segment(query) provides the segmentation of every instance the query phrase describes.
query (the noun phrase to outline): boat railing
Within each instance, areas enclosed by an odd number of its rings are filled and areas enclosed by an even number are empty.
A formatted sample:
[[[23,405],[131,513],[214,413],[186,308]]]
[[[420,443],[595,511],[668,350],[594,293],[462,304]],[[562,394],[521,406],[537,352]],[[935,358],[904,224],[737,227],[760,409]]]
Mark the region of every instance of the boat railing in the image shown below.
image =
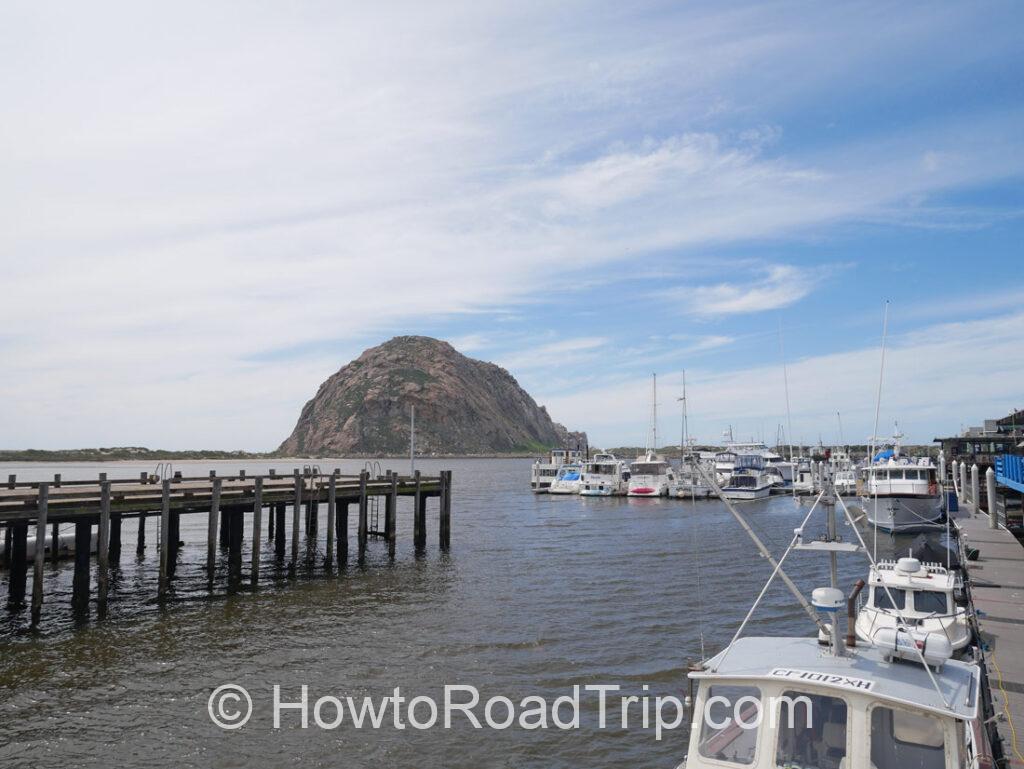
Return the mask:
[[[949,572],[945,567],[933,562],[921,562],[921,567],[925,569],[927,574],[932,574],[944,576],[948,576]],[[898,562],[897,560],[880,560],[876,562],[876,569],[879,571],[896,571]]]

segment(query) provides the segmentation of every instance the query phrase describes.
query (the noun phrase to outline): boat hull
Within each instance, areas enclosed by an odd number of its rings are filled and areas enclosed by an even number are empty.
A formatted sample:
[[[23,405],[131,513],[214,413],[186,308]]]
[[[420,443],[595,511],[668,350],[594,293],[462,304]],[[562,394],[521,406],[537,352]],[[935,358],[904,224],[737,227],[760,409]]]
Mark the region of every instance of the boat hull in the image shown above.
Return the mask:
[[[943,514],[940,496],[878,496],[878,497],[861,497],[868,525],[887,532],[898,533],[912,533],[933,530],[940,524]]]
[[[726,487],[722,489],[723,496],[728,499],[741,500],[750,500],[763,499],[769,497],[771,493],[771,486],[767,486],[760,488],[734,488]]]

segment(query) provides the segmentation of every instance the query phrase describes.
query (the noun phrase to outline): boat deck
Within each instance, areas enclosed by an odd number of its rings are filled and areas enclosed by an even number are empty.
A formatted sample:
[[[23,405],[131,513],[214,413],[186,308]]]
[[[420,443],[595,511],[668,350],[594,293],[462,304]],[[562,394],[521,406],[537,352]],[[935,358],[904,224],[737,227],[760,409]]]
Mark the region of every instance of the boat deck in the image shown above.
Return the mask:
[[[967,563],[974,606],[977,610],[980,633],[987,650],[985,654],[995,711],[1004,714],[1006,719],[998,724],[1009,766],[1024,767],[1024,548],[1008,530],[989,528],[989,517],[983,513],[977,513],[971,505],[961,502],[961,510],[971,513],[955,521],[969,545],[980,550],[979,560]]]

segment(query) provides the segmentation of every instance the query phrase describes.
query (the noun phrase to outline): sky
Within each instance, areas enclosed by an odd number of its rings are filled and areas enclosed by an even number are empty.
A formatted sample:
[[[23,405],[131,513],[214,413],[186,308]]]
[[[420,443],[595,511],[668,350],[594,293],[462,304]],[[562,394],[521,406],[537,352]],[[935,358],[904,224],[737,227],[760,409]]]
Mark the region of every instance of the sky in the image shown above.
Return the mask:
[[[889,301],[886,361],[878,406],[880,435],[890,434],[897,419],[907,441],[926,442],[1024,406],[1024,78],[1024,11],[1019,3],[517,3],[149,2],[73,4],[14,0],[0,6],[0,275],[0,448],[137,446],[272,450],[286,437],[317,385],[363,350],[401,333],[445,338],[464,353],[505,366],[559,422],[588,432],[593,446],[644,445],[648,431],[651,373],[658,373],[659,442],[679,442],[684,370],[692,437],[714,443],[730,425],[736,438],[775,441],[781,428],[801,442],[863,442],[872,434],[879,388],[884,304]]]

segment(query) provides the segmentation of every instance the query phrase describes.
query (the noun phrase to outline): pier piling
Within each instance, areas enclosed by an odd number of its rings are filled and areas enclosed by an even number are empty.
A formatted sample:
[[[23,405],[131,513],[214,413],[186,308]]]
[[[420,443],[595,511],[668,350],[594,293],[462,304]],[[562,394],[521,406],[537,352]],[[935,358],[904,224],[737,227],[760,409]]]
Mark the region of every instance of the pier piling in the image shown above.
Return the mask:
[[[212,484],[212,495],[208,521],[207,544],[207,567],[209,587],[212,589],[215,572],[218,530],[220,515],[220,500],[222,488],[222,480],[214,478]]]
[[[275,557],[279,560],[283,560],[286,553],[286,513],[287,507],[285,503],[277,503],[275,506],[274,516],[275,522]]]
[[[141,512],[138,517],[137,546],[137,556],[143,556],[146,547],[145,524],[147,515],[143,512]]]
[[[440,547],[444,550],[448,550],[450,546],[451,491],[452,473],[450,470],[441,471],[441,486],[440,509]]]
[[[389,557],[394,558],[396,546],[397,516],[398,482],[398,474],[390,474],[390,489],[385,502],[385,532],[389,550]]]
[[[120,560],[122,545],[122,514],[112,512],[110,516],[109,560],[114,564],[118,564]]]
[[[101,483],[101,496],[97,551],[98,561],[98,608],[100,616],[105,616],[108,598],[109,582],[109,547],[111,522],[110,505],[110,483],[104,479]]]
[[[337,511],[337,504],[336,493],[337,489],[336,476],[333,472],[329,478],[328,487],[327,526],[326,559],[328,564],[332,563],[334,556],[334,545]]]
[[[414,549],[418,552],[424,551],[426,544],[426,497],[422,492],[422,479],[420,470],[414,471],[414,486],[413,509],[414,522],[413,526],[414,534]]]
[[[360,474],[359,478],[358,541],[359,554],[361,558],[365,551],[367,541],[368,527],[368,503],[367,494],[368,472],[364,469]]]
[[[166,595],[169,585],[169,574],[168,570],[169,558],[169,546],[168,542],[170,530],[170,480],[165,478],[162,482],[162,496],[160,526],[160,551],[158,597],[162,600]],[[141,517],[140,519],[140,532],[141,530]]]
[[[293,569],[297,568],[299,555],[299,542],[300,514],[302,498],[303,481],[297,469],[294,472],[294,496],[291,545],[292,567]]]
[[[31,622],[33,626],[39,623],[43,598],[43,572],[45,556],[45,543],[48,509],[48,487],[46,483],[41,483],[38,490],[36,544],[34,556],[33,585],[31,611]]]
[[[10,551],[8,605],[14,607],[20,607],[24,602],[26,590],[27,568],[27,543],[28,525],[27,521],[18,521],[11,525],[11,531],[12,541]]]
[[[88,609],[90,589],[90,564],[92,533],[92,522],[89,518],[84,520],[76,520],[74,526],[75,536],[74,569],[72,593],[73,597],[72,602],[75,613],[85,613]]]
[[[253,520],[251,573],[251,585],[257,586],[259,578],[260,552],[262,539],[261,535],[263,479],[258,476],[255,480],[254,495]]]

